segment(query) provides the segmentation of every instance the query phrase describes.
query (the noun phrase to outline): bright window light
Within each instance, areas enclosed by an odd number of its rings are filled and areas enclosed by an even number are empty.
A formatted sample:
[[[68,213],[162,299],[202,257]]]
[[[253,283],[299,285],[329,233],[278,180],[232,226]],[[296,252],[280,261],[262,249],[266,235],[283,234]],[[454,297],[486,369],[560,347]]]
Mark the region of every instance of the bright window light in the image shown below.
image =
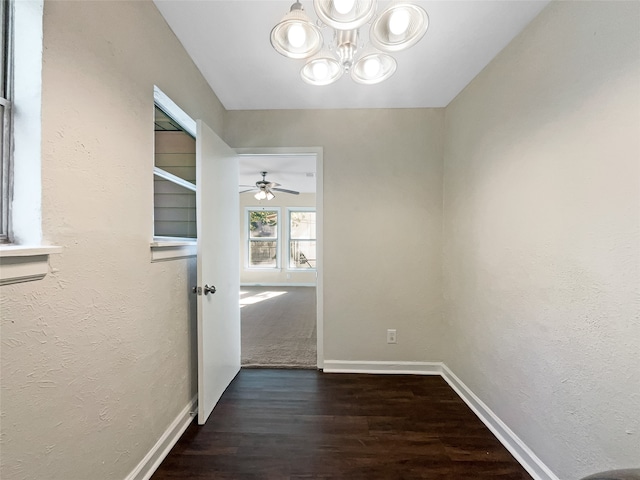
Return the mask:
[[[288,293],[285,291],[267,291],[259,294],[244,298],[240,298],[240,308],[249,305],[255,304]]]

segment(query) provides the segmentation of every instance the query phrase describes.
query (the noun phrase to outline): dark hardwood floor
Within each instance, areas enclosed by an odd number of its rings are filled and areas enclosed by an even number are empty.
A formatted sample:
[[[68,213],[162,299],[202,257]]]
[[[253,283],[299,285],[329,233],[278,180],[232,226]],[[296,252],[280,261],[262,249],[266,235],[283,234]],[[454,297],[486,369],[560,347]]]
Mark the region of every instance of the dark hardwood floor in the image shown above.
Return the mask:
[[[206,424],[201,427],[194,421],[153,476],[152,480],[177,479],[511,479],[532,479],[440,376],[328,374],[310,370],[285,370],[243,369],[226,391]]]

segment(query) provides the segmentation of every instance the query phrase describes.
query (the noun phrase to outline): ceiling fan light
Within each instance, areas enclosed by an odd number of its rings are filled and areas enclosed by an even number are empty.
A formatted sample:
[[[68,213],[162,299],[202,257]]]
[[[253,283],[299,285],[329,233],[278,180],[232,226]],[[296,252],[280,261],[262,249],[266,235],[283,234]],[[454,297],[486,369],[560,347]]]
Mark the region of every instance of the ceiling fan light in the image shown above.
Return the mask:
[[[275,196],[272,192],[268,191],[265,196],[267,200],[273,200],[271,199],[275,198]]]
[[[335,82],[342,76],[343,72],[341,65],[338,61],[327,53],[323,53],[313,58],[306,63],[301,70],[302,80],[311,85],[320,86],[328,85]]]
[[[355,64],[351,72],[351,76],[354,81],[361,84],[371,85],[379,83],[385,80],[395,73],[397,67],[397,63],[395,59],[389,55],[382,53],[373,51],[373,52],[363,55]]]
[[[295,59],[302,59],[311,57],[321,50],[323,43],[323,37],[318,27],[312,23],[308,16],[305,14],[301,4],[297,2],[292,5],[290,12],[285,15],[281,22],[272,29],[270,37],[271,43],[274,49],[279,53],[287,57]]]
[[[373,23],[370,30],[370,40],[373,45],[379,49],[386,52],[396,52],[410,47],[417,43],[425,34],[427,30],[429,22],[428,16],[426,12],[422,7],[409,3],[394,3],[380,13]]]
[[[263,200],[267,198],[267,195],[264,190],[261,190],[255,194],[254,197],[257,200]]]
[[[375,16],[377,0],[313,0],[314,8],[318,17],[325,24],[339,30],[350,30],[357,29],[371,20]]]

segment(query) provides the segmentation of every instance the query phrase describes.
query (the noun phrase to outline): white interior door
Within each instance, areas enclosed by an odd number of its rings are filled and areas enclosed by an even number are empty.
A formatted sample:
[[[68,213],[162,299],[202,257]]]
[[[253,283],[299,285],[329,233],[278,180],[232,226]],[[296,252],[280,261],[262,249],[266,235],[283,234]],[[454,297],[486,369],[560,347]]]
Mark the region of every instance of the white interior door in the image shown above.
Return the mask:
[[[241,343],[239,297],[240,274],[239,269],[239,224],[238,163],[235,152],[227,145],[201,120],[196,121],[196,189],[198,246],[197,255],[197,333],[198,355],[198,424],[204,424],[223,393],[240,369],[240,347]]]

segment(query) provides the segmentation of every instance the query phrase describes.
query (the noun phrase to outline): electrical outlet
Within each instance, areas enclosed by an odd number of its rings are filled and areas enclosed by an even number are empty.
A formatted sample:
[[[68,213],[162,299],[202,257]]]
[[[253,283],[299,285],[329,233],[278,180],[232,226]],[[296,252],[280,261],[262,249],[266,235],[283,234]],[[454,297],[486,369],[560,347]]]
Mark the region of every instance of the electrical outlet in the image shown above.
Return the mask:
[[[397,342],[396,329],[388,329],[387,332],[387,343],[390,344],[396,344]]]

